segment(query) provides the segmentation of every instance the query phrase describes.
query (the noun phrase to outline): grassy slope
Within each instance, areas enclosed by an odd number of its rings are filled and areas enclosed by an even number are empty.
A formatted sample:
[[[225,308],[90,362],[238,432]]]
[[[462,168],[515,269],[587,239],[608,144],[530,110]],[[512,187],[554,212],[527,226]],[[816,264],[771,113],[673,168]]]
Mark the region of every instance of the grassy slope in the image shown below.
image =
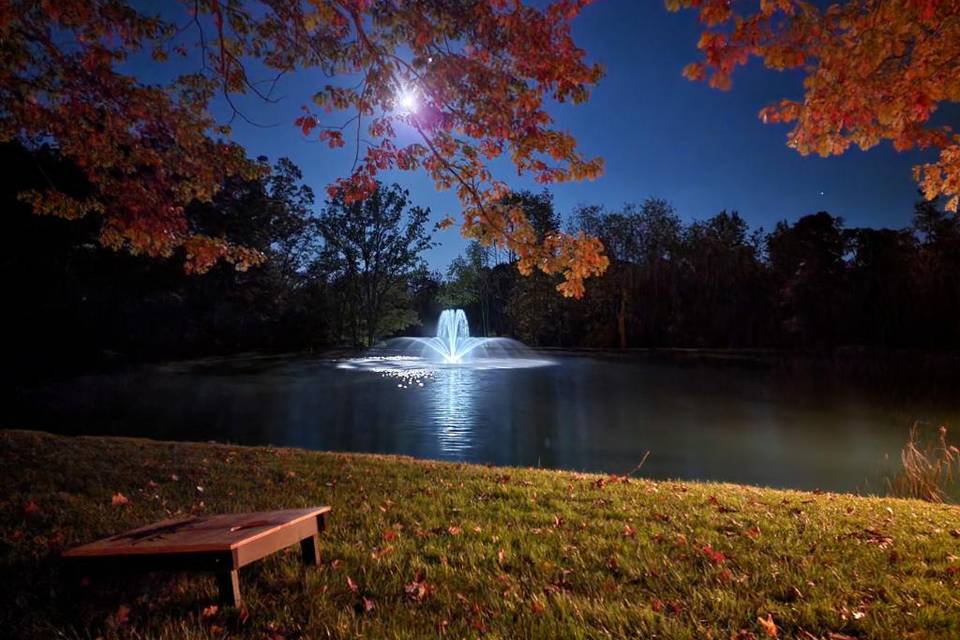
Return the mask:
[[[200,637],[488,637],[492,638],[617,637],[697,638],[766,637],[757,617],[771,615],[783,638],[918,638],[960,638],[960,509],[917,502],[771,490],[729,485],[634,480],[624,483],[593,475],[425,462],[404,458],[107,438],[67,438],[32,432],[0,431],[0,625],[6,637],[98,636],[187,638]],[[84,587],[80,598],[66,594],[59,584],[59,549],[178,513],[240,511],[330,503],[335,509],[322,549],[325,565],[301,578],[295,553],[286,553],[249,568],[243,574],[247,611],[203,611],[216,594],[211,578],[155,575],[146,579],[113,579]],[[130,499],[127,505],[111,504],[116,491]]]

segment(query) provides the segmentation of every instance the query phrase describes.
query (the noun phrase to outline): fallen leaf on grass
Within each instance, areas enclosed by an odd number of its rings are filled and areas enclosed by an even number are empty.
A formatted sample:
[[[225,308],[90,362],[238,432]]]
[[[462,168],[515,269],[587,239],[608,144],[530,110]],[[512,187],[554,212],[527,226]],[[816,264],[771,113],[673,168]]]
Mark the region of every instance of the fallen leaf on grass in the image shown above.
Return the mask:
[[[427,598],[435,591],[434,587],[426,582],[424,573],[420,572],[415,576],[414,581],[406,585],[404,589],[407,596],[412,600],[417,602],[421,602]]]
[[[129,620],[130,608],[125,605],[121,604],[113,615],[112,618],[113,622],[118,626],[126,624]]]
[[[118,492],[112,496],[112,505],[116,506],[125,505],[129,503],[129,499],[123,494]]]
[[[684,607],[683,603],[677,600],[665,603],[657,597],[651,601],[651,607],[655,612],[660,613],[665,610],[672,615],[678,615],[683,611]]]
[[[394,549],[394,545],[387,545],[382,548],[374,548],[371,553],[371,559],[378,560],[382,557],[391,553]]]
[[[216,605],[211,605],[204,608],[201,612],[201,620],[208,620],[215,617],[219,611],[219,607]]]
[[[766,635],[770,638],[778,638],[778,634],[779,630],[772,617],[772,614],[768,614],[766,618],[762,617],[758,618],[758,622]]]
[[[713,564],[721,565],[725,563],[727,559],[724,553],[714,550],[711,545],[707,544],[702,549],[704,556]]]
[[[40,510],[39,506],[33,500],[29,500],[24,507],[24,513],[28,515],[32,515],[38,513]]]
[[[363,607],[364,611],[368,613],[375,609],[375,602],[372,598],[364,597],[362,599],[363,603]]]
[[[353,581],[351,577],[347,576],[346,581],[348,586],[351,591],[355,593],[358,591],[358,587],[356,583]]]

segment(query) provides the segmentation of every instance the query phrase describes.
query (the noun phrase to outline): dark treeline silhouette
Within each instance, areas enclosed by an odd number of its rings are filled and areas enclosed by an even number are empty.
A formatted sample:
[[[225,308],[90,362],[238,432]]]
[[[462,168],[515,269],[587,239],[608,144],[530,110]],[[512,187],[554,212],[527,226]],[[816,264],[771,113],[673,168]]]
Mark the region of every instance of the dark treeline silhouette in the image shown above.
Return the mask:
[[[792,224],[782,221],[770,233],[751,229],[736,212],[723,211],[707,219],[684,224],[668,202],[653,198],[615,210],[586,205],[576,209],[568,225],[601,238],[612,264],[604,275],[589,282],[584,300],[565,300],[553,294],[557,279],[539,273],[527,278],[518,275],[509,258],[473,245],[451,265],[441,299],[466,307],[472,317],[484,318],[481,326],[489,333],[511,335],[539,346],[623,348],[643,347],[777,348],[819,350],[845,345],[876,348],[957,349],[960,342],[960,220],[929,202],[917,203],[911,229],[845,228],[841,219],[824,212],[804,216]],[[549,194],[518,193],[513,197],[529,212],[541,235],[560,225]]]
[[[188,213],[193,230],[255,248],[267,255],[265,263],[242,273],[222,263],[203,275],[185,275],[181,255],[160,261],[100,248],[97,219],[66,220],[32,215],[16,194],[51,183],[81,197],[86,187],[80,175],[49,150],[27,151],[17,145],[0,145],[5,178],[0,194],[9,229],[1,269],[7,307],[6,354],[22,377],[60,375],[101,362],[169,359],[250,351],[288,351],[372,344],[385,335],[429,332],[440,308],[465,307],[476,333],[513,336],[536,346],[621,348],[681,347],[824,349],[844,345],[884,348],[956,349],[960,344],[960,221],[929,202],[918,203],[911,229],[846,229],[840,219],[822,212],[779,224],[771,232],[753,231],[735,211],[685,225],[667,201],[652,199],[613,211],[595,206],[579,207],[564,223],[547,192],[513,194],[510,201],[524,209],[541,238],[563,226],[601,237],[612,263],[604,276],[589,280],[584,300],[565,300],[554,290],[559,278],[539,273],[521,277],[511,256],[473,244],[442,274],[428,270],[422,255],[431,244],[427,210],[411,205],[408,193],[396,186],[382,186],[370,200],[348,205],[336,200],[319,207],[295,164],[282,158],[259,180],[230,180],[210,203],[195,203]]]

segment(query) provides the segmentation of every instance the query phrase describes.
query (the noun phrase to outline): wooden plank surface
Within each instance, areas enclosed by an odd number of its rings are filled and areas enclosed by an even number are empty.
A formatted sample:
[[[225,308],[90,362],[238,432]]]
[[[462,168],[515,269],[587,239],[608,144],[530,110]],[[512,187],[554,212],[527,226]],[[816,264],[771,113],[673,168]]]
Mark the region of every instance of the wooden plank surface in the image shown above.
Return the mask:
[[[64,553],[64,557],[87,557],[153,554],[229,551],[241,549],[246,545],[262,540],[256,547],[262,552],[273,546],[266,538],[277,537],[277,542],[285,542],[289,536],[283,534],[288,527],[299,535],[330,510],[328,506],[305,509],[296,509],[240,514],[227,514],[166,520],[71,549]]]

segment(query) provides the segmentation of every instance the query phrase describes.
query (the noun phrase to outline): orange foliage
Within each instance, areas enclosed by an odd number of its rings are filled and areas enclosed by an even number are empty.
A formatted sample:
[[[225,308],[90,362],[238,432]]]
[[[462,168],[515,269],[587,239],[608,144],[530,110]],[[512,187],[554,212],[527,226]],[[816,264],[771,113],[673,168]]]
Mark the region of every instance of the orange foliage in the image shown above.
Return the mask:
[[[960,203],[960,137],[948,127],[930,125],[930,118],[941,103],[960,101],[960,0],[846,0],[823,10],[804,0],[762,0],[755,2],[724,0],[665,0],[669,10],[695,9],[708,29],[698,44],[705,58],[684,68],[684,75],[692,80],[707,80],[712,87],[729,88],[734,69],[756,56],[768,67],[777,70],[800,68],[805,72],[803,101],[783,100],[760,111],[763,122],[788,122],[794,125],[788,136],[788,145],[803,154],[816,153],[822,156],[843,154],[852,144],[866,150],[887,139],[899,150],[930,148],[940,149],[937,161],[914,168],[915,176],[928,199],[946,197],[946,208],[956,212]]]
[[[103,245],[157,257],[185,249],[188,271],[204,271],[223,259],[243,269],[263,259],[259,254],[192,231],[183,210],[193,200],[209,200],[228,175],[256,176],[263,169],[227,140],[230,122],[215,121],[209,103],[219,94],[235,116],[244,118],[231,97],[243,93],[269,98],[269,91],[249,79],[244,65],[251,60],[279,74],[300,69],[321,68],[331,80],[293,122],[302,134],[355,157],[351,173],[329,186],[328,193],[350,202],[370,195],[382,170],[426,170],[439,189],[455,189],[463,206],[463,233],[486,244],[504,247],[519,255],[523,272],[536,268],[565,276],[559,288],[565,295],[581,296],[584,279],[601,272],[608,264],[596,239],[556,234],[540,244],[521,211],[499,205],[507,188],[493,178],[485,163],[506,155],[519,171],[543,184],[596,178],[602,171],[602,159],[582,157],[571,134],[554,129],[545,101],[582,103],[603,73],[573,41],[569,23],[590,0],[555,0],[541,10],[513,0],[375,2],[371,0],[264,0],[239,3],[215,0],[182,3],[180,18],[158,17],[131,0],[0,0],[0,141],[16,138],[35,145],[51,140],[87,177],[95,193],[79,197],[52,188],[22,195],[38,212],[72,218],[93,214],[103,216]],[[178,56],[198,69],[164,86],[147,86],[119,70],[133,56],[155,66]],[[398,97],[406,91],[416,93],[416,108],[405,110]]]

